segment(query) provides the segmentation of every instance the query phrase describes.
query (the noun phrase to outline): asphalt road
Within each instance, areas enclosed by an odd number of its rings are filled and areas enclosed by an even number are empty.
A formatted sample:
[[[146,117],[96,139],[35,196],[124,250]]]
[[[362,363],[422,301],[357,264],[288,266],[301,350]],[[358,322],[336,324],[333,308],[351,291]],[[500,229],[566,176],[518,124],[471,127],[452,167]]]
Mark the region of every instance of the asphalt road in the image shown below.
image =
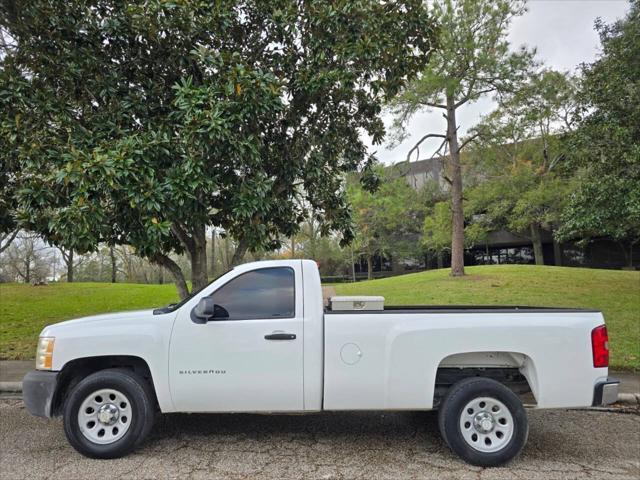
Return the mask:
[[[590,411],[529,411],[530,431],[529,442],[522,455],[507,467],[485,470],[464,464],[450,453],[438,435],[435,413],[340,413],[299,416],[221,415],[166,415],[156,426],[149,440],[135,453],[123,459],[104,461],[86,459],[75,452],[66,442],[60,421],[34,418],[26,412],[19,399],[0,399],[0,476],[1,480],[50,478],[59,479],[173,479],[223,478],[227,479],[354,478],[513,479],[640,479],[640,417],[637,413],[613,413]]]

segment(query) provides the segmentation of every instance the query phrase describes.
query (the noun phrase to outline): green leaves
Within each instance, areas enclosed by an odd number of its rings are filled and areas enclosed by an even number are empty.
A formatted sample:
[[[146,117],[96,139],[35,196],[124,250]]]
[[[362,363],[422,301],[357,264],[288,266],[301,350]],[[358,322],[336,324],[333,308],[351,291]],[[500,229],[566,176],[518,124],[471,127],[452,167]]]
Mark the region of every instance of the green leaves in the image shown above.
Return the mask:
[[[424,3],[420,0],[343,2],[171,2],[155,0],[127,5],[109,0],[57,2],[30,0],[0,18],[0,25],[16,43],[2,59],[0,78],[0,106],[9,114],[0,120],[1,157],[9,168],[12,187],[5,203],[14,206],[23,226],[38,231],[60,244],[82,251],[95,248],[100,241],[132,244],[141,255],[183,250],[205,225],[215,225],[255,249],[276,247],[279,237],[296,232],[300,221],[312,210],[322,219],[321,231],[339,233],[346,242],[353,237],[349,206],[341,183],[347,173],[366,168],[371,159],[360,137],[362,131],[381,143],[385,129],[380,117],[382,101],[395,95],[426,64],[434,42],[434,31]],[[177,227],[185,233],[180,239],[175,233]]]
[[[563,215],[564,225],[558,234],[563,239],[581,237],[607,236],[634,244],[640,240],[640,117],[640,5],[633,2],[626,18],[608,26],[597,21],[596,26],[601,38],[603,55],[592,64],[583,66],[583,76],[578,97],[579,105],[579,120],[578,127],[567,140],[569,154],[568,163],[578,172],[580,183],[569,199],[568,205]]]
[[[361,253],[370,255],[379,254],[405,255],[418,254],[415,243],[411,238],[420,232],[420,228],[424,217],[424,207],[419,201],[417,192],[402,177],[398,176],[395,170],[378,167],[372,168],[371,175],[375,175],[380,187],[374,192],[369,191],[353,178],[349,180],[347,189],[348,197],[353,209],[353,218],[356,226],[355,249]]]
[[[432,13],[437,25],[437,46],[419,77],[411,82],[389,103],[394,114],[394,141],[404,140],[407,121],[419,110],[436,108],[446,108],[447,102],[457,108],[467,103],[476,101],[483,96],[498,93],[502,95],[514,91],[528,78],[535,63],[533,59],[534,52],[523,48],[512,52],[507,38],[508,26],[512,19],[524,12],[524,2],[517,0],[440,0],[432,2]]]
[[[438,254],[451,249],[452,221],[452,214],[450,202],[446,201],[440,201],[435,204],[432,210],[424,219],[421,242],[422,246],[427,250]],[[473,247],[486,239],[488,229],[480,223],[477,222],[466,225],[464,231],[465,248]]]

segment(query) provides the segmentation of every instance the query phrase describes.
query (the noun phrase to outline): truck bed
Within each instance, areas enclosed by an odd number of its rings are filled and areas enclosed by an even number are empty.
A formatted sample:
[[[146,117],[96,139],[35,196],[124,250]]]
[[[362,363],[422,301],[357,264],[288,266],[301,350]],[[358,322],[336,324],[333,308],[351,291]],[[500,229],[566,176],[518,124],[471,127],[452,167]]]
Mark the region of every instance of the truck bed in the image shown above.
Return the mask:
[[[558,307],[522,306],[482,305],[481,306],[465,305],[404,305],[402,306],[385,306],[383,310],[333,310],[329,308],[325,308],[325,314],[392,314],[405,313],[409,314],[414,313],[464,313],[515,313],[519,312],[526,313],[599,313],[599,310],[578,308]]]
[[[604,323],[602,314],[595,310],[529,306],[422,305],[418,306],[387,306],[380,310],[326,310],[324,318],[324,408],[328,410],[430,409],[434,406],[436,380],[439,369],[472,365],[483,368],[509,368],[522,374],[526,379],[539,408],[563,408],[591,405],[596,383],[607,378],[607,369],[593,367],[590,336],[593,329]]]

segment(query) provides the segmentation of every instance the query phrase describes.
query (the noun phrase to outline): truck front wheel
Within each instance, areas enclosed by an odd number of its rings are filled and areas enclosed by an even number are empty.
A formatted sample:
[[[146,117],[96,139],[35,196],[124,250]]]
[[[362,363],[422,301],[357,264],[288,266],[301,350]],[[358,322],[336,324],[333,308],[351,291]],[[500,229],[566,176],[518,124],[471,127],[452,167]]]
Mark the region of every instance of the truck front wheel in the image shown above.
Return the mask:
[[[64,431],[69,442],[79,453],[92,458],[116,458],[128,454],[143,441],[153,426],[154,414],[153,397],[145,380],[131,371],[123,369],[108,369],[91,374],[77,384],[68,397],[64,409]]]
[[[519,398],[507,387],[492,379],[480,377],[475,377],[462,380],[451,387],[447,392],[440,407],[438,420],[441,434],[453,452],[470,464],[486,467],[497,466],[508,462],[518,455],[526,443],[528,436],[528,424],[526,412]]]

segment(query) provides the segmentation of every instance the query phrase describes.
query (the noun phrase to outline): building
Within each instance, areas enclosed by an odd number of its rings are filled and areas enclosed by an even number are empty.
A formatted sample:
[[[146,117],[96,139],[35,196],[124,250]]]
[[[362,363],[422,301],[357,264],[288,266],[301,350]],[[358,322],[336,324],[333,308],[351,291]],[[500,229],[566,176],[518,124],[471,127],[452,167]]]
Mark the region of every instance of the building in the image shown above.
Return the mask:
[[[554,241],[550,231],[542,231],[542,237],[544,264],[564,266],[613,269],[628,268],[640,269],[640,254],[634,254],[632,245],[615,241],[609,238],[596,238],[581,242],[575,241],[560,244]],[[535,264],[533,246],[530,239],[517,233],[502,230],[489,233],[486,243],[469,249],[465,253],[465,265],[524,264]],[[401,162],[391,167],[397,175],[404,177],[408,184],[417,190],[432,181],[440,189],[444,191],[449,190],[444,171],[444,157],[437,157],[413,162]],[[433,255],[425,254],[423,258],[407,258],[397,259],[378,257],[374,258],[373,269],[375,276],[383,276],[419,270],[450,267],[450,258],[447,252],[439,258]],[[362,259],[354,266],[359,277],[367,274],[366,260]],[[415,241],[420,241],[416,236]]]

